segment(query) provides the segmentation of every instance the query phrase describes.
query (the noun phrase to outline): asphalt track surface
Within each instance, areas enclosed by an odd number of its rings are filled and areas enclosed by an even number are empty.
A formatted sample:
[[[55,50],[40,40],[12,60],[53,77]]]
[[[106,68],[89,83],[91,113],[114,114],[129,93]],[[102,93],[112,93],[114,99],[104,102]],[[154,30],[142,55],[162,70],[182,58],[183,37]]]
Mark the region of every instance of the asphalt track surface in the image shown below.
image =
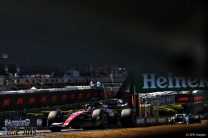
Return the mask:
[[[147,133],[151,132],[149,133],[155,133],[154,137],[157,136],[162,137],[160,136],[171,137],[179,136],[192,137],[190,136],[185,136],[186,132],[188,134],[192,134],[193,132],[200,133],[204,135],[206,138],[208,135],[208,131],[207,127],[208,125],[207,123],[202,125],[202,124],[199,123],[199,124],[178,125],[166,125],[156,126],[144,127],[140,127],[132,128],[137,132],[141,132],[144,134],[138,136],[142,136],[142,137],[147,135],[152,136]],[[86,137],[86,134],[90,134],[99,133],[99,134],[105,132],[114,134],[112,132],[112,130],[121,131],[123,131],[124,128],[112,128],[108,129],[97,129],[91,130],[73,129],[64,129],[60,132],[52,132],[49,130],[38,130],[36,131],[40,133],[39,134],[35,136],[46,137],[57,137],[69,134],[80,135],[80,133],[83,137],[83,132]],[[158,130],[162,132],[161,129],[165,129],[168,128],[167,131],[168,133],[165,133],[165,135],[161,135],[156,132]],[[0,137],[4,138],[19,137],[35,137],[33,136],[12,136],[2,137],[0,131]],[[131,128],[124,132],[127,133],[122,137],[126,137],[130,131],[132,132]],[[178,127],[185,129],[179,133],[178,134],[179,130]],[[174,127],[178,129],[176,131],[172,131],[174,130],[173,126]],[[201,131],[201,129],[202,128],[206,131]],[[206,126],[206,130],[205,128],[201,126]],[[194,129],[192,128],[191,130],[191,127],[194,127]],[[170,132],[172,133],[169,134],[169,132]],[[137,135],[135,136],[137,137]]]
[[[67,134],[71,133],[71,134],[75,133],[86,132],[94,132],[105,131],[103,130],[108,131],[119,129],[120,128],[114,128],[112,129],[95,129],[89,130],[75,129],[64,129],[60,132],[52,132],[49,130],[40,130],[41,134],[40,132],[40,136],[48,136],[50,135],[55,136],[53,135]]]
[[[11,138],[15,137],[19,138],[21,137],[25,137],[30,138],[28,137],[43,136],[54,136],[64,134],[69,134],[69,133],[73,134],[83,132],[97,132],[105,130],[106,131],[117,130],[120,128],[114,128],[112,129],[94,129],[90,130],[76,129],[62,129],[61,132],[52,132],[49,130],[37,130],[38,134],[34,136],[22,136],[24,135],[16,136],[2,136],[2,131],[0,131],[0,138]]]

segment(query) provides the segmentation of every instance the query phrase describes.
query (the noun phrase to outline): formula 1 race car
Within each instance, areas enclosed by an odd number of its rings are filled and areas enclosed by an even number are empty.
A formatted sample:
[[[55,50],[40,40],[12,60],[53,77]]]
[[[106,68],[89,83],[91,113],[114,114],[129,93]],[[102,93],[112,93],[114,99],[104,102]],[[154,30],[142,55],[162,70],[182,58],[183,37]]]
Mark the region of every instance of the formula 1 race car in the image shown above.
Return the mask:
[[[182,124],[189,124],[189,115],[185,114],[176,114],[175,117],[175,123]]]
[[[174,118],[171,119],[171,124],[187,124],[200,123],[201,121],[201,120],[198,115],[184,114],[176,114]]]
[[[112,100],[107,100],[95,101],[92,103],[83,105],[83,109],[79,111],[66,116],[64,116],[61,110],[51,111],[48,116],[48,125],[49,129],[53,132],[61,131],[61,129],[66,128],[81,128],[85,129],[96,128],[106,128],[111,124],[118,124],[119,121],[123,128],[124,127],[132,127],[135,125],[136,119],[135,113],[133,109],[129,108],[127,103],[124,103],[123,100],[119,99],[110,99]]]

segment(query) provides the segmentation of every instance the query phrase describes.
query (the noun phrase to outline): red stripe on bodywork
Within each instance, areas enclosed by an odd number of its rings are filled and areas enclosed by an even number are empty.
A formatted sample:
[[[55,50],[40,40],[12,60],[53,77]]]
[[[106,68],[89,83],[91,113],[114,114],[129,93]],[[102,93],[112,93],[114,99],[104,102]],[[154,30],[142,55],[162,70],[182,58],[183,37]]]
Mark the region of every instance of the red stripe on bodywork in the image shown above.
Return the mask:
[[[82,110],[84,111],[79,111],[72,114],[68,117],[66,121],[65,121],[63,126],[65,127],[69,125],[74,119],[78,117],[82,114],[86,112],[88,111],[86,111]]]

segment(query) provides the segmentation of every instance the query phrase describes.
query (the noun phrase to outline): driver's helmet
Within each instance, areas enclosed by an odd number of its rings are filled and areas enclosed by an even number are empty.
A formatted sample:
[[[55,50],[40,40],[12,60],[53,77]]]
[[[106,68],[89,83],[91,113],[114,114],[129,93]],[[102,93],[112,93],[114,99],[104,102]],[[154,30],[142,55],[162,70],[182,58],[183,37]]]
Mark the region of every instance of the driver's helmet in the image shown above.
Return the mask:
[[[94,109],[92,108],[94,107],[90,104],[86,104],[83,106],[84,110]]]
[[[96,102],[95,100],[94,105],[96,108],[101,107],[101,103],[97,101]]]
[[[121,99],[118,99],[117,102],[119,104],[123,104],[125,102]]]

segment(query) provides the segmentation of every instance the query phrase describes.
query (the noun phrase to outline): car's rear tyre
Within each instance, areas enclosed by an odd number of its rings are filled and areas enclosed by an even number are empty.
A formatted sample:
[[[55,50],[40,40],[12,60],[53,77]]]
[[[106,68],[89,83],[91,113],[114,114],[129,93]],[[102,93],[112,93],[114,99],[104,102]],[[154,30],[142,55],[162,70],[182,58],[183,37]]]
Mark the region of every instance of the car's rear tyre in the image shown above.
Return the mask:
[[[51,111],[48,116],[47,121],[47,126],[51,126],[54,122],[61,122],[63,119],[61,110],[57,110],[55,111]]]
[[[122,127],[134,127],[136,123],[136,117],[132,109],[123,109],[121,113],[121,123]]]
[[[47,120],[48,124],[47,122],[48,126],[52,126],[50,125],[55,122],[57,120],[59,112],[58,114],[58,111],[51,111],[48,116]]]
[[[108,127],[108,118],[106,113],[101,109],[97,109],[93,111],[92,116],[92,120],[96,123],[99,128],[103,128],[103,129]]]

